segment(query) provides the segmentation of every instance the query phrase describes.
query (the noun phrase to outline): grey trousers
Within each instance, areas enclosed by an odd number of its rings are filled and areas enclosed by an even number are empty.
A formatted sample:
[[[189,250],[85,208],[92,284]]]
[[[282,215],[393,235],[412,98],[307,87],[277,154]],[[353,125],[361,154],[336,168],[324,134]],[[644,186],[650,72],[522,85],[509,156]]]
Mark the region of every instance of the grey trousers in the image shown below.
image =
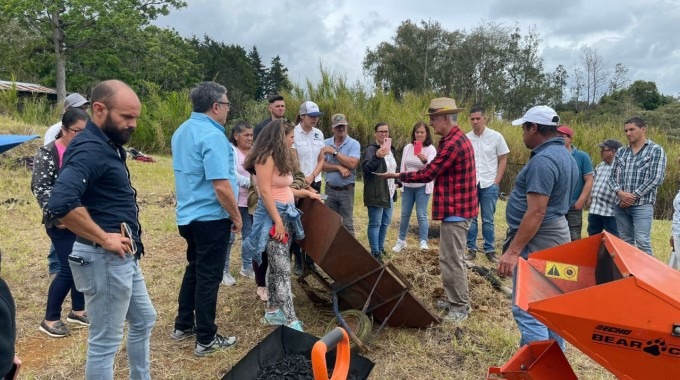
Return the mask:
[[[469,295],[467,274],[467,270],[464,261],[464,255],[468,230],[471,222],[469,220],[458,222],[441,222],[440,231],[440,246],[439,257],[443,286],[449,303],[451,304],[450,311],[467,313],[469,305]]]
[[[353,222],[354,188],[339,191],[332,189],[328,186],[326,186],[325,194],[329,197],[325,200],[325,205],[340,215],[342,219],[343,226],[353,235],[355,235],[354,231]]]

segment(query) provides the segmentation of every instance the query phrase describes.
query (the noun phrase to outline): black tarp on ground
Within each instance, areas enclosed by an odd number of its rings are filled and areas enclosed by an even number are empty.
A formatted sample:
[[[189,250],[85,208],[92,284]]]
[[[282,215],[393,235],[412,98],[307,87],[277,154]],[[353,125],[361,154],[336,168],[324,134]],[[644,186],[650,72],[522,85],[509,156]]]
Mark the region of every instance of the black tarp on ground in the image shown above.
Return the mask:
[[[310,359],[312,347],[320,339],[312,335],[294,330],[284,326],[280,326],[265,338],[252,349],[224,376],[221,380],[255,380],[260,369],[280,360],[286,355],[295,354],[303,355]],[[350,359],[350,375],[360,379],[367,379],[374,365],[370,360],[352,352]],[[332,350],[326,356],[327,364],[330,369],[334,367],[336,351]]]

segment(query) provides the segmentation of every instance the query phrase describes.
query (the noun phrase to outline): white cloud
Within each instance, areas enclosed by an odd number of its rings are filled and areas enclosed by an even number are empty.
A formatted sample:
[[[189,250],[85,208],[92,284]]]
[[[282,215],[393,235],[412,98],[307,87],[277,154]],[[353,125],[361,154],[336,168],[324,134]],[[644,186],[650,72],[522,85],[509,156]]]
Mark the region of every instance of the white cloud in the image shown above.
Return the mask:
[[[551,71],[561,63],[571,72],[579,64],[580,50],[585,45],[596,48],[612,69],[617,62],[629,67],[632,80],[641,79],[654,81],[663,93],[677,95],[680,91],[680,41],[677,37],[680,8],[677,0],[656,0],[647,3],[606,0],[599,1],[527,0],[481,0],[474,2],[450,2],[426,0],[417,2],[405,0],[383,1],[347,0],[339,2],[319,0],[286,0],[275,2],[236,0],[215,1],[209,0],[189,0],[187,9],[173,11],[169,16],[159,19],[155,24],[173,27],[183,35],[206,35],[228,44],[239,44],[248,50],[256,45],[266,65],[276,55],[280,56],[293,81],[302,84],[308,79],[315,81],[320,78],[319,63],[334,74],[346,76],[351,82],[358,80],[368,84],[371,79],[363,77],[362,62],[367,48],[374,48],[382,41],[390,41],[400,23],[408,19],[417,22],[424,20],[438,21],[448,30],[462,29],[471,30],[483,21],[519,26],[525,31],[535,25],[543,40],[541,44],[546,71]]]

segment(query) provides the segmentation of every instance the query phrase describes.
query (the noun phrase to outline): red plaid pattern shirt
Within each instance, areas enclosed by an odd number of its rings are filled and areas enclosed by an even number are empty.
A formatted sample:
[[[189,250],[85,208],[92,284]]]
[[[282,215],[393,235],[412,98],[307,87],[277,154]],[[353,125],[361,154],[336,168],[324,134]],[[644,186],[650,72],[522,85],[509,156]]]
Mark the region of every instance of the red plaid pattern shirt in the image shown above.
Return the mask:
[[[473,147],[470,141],[458,127],[454,127],[449,133],[440,140],[436,157],[420,171],[400,173],[400,178],[402,182],[426,183],[435,180],[433,195],[432,214],[432,220],[441,220],[447,217],[454,216],[465,218],[472,218],[477,216],[478,210],[478,199],[476,183],[476,173]]]

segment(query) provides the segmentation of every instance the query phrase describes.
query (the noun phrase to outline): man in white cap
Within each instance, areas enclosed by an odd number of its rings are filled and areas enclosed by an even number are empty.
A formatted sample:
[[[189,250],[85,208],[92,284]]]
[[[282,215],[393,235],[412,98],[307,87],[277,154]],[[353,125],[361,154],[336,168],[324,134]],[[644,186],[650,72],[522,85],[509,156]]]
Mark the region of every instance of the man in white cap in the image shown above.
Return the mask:
[[[565,216],[569,209],[571,196],[575,189],[579,174],[579,170],[575,160],[565,146],[564,140],[558,136],[559,117],[553,109],[547,106],[535,106],[527,111],[523,117],[512,122],[514,126],[522,125],[524,143],[532,152],[529,160],[517,176],[506,207],[506,219],[508,226],[508,232],[503,247],[503,254],[497,270],[501,276],[514,276],[517,263],[520,257],[526,259],[533,252],[570,242],[570,232]],[[513,303],[512,312],[521,334],[520,347],[532,341],[555,339],[564,350],[564,339]]]
[[[325,140],[326,146],[320,151],[324,157],[323,170],[326,174],[326,180],[325,193],[328,197],[325,202],[328,207],[339,214],[342,218],[342,225],[354,236],[353,217],[354,191],[356,176],[356,170],[361,154],[361,150],[359,142],[348,135],[349,124],[344,114],[334,114],[331,118],[333,136]]]
[[[81,95],[77,93],[73,93],[65,98],[64,104],[64,108],[63,112],[65,112],[70,108],[79,108],[87,112],[90,102]],[[58,133],[61,128],[61,122],[59,122],[49,127],[44,137],[44,145],[48,144],[55,140]]]

